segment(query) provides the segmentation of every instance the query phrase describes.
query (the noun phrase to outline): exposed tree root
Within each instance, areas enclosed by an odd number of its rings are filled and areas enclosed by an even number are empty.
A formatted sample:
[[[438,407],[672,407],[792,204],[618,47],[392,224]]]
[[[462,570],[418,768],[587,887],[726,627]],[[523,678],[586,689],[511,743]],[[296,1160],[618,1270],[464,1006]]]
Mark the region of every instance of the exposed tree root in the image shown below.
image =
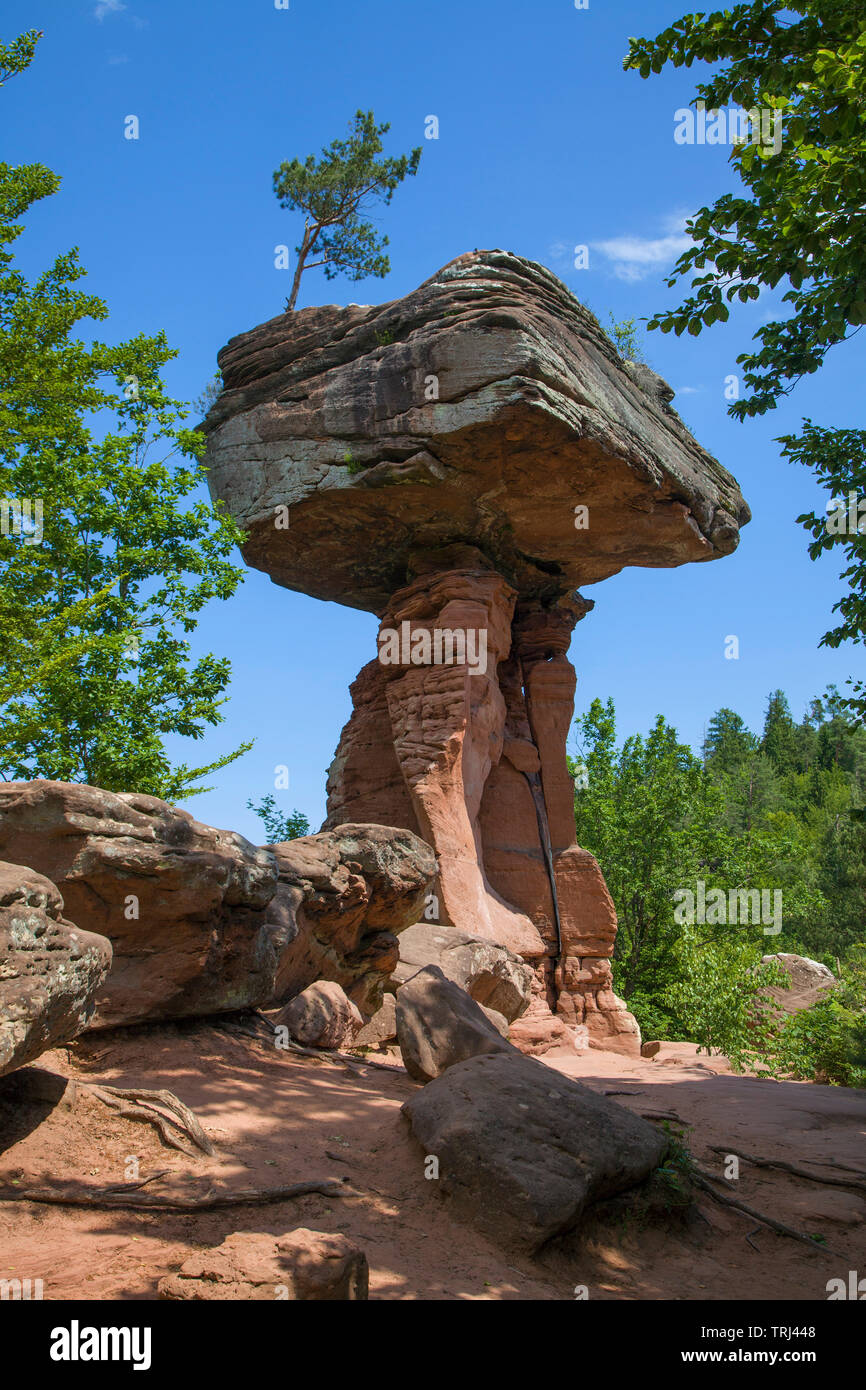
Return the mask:
[[[737,1210],[782,1235],[808,1245],[811,1249],[831,1255],[838,1259],[844,1259],[844,1256],[810,1236],[772,1218],[722,1192],[717,1191],[711,1183],[719,1183],[725,1180],[692,1166],[690,1173],[691,1181],[720,1204]]]
[[[733,1155],[758,1167],[776,1169],[819,1184],[861,1191],[866,1191],[866,1174],[861,1174],[860,1180],[844,1178],[825,1177],[783,1161],[764,1158],[750,1154],[730,1146],[710,1145],[710,1150],[721,1155]],[[838,1167],[834,1164],[826,1164],[831,1167]],[[845,1171],[857,1171],[852,1168]]]
[[[210,1156],[215,1153],[214,1147],[194,1113],[169,1090],[145,1090],[137,1088],[120,1088],[92,1083],[80,1083],[93,1095],[118,1113],[121,1117],[154,1125],[166,1144],[191,1156],[191,1150],[178,1139],[178,1133],[187,1136],[199,1150]],[[160,1106],[169,1111],[168,1115],[161,1112]]]
[[[341,1181],[325,1179],[268,1188],[245,1188],[230,1192],[214,1192],[212,1188],[201,1197],[176,1198],[156,1196],[138,1192],[143,1182],[113,1187],[68,1189],[32,1187],[0,1188],[0,1201],[29,1201],[51,1205],[191,1213],[240,1205],[259,1205],[287,1200],[314,1193],[333,1198],[357,1197],[362,1195]]]

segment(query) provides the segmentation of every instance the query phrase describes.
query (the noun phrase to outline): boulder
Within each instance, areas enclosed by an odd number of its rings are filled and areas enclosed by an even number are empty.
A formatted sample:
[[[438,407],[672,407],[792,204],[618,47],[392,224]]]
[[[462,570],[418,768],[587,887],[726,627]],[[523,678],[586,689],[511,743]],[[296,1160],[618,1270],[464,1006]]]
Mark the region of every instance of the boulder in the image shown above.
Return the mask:
[[[277,1026],[284,1025],[293,1039],[303,1046],[336,1050],[351,1045],[362,1028],[364,1021],[358,1009],[346,995],[341,986],[331,981],[319,981],[309,986],[286,1005],[272,1021]]]
[[[481,1005],[482,1012],[504,1039],[509,1037],[510,1026],[509,1022],[504,1015],[493,1009]]]
[[[485,1012],[464,990],[446,978],[437,966],[427,966],[396,992],[397,1037],[406,1071],[416,1080],[428,1082],[459,1062],[479,1054],[514,1050]]]
[[[284,1002],[321,977],[337,981],[366,1014],[380,1007],[384,984],[397,962],[398,946],[394,931],[416,919],[435,869],[431,850],[409,832],[378,826],[351,826],[273,847],[257,848],[238,834],[209,827],[155,797],[107,792],[87,785],[38,781],[0,783],[0,853],[30,866],[59,886],[71,919],[109,939],[114,949],[113,969],[99,990],[92,1028],[223,1012]]]
[[[576,1228],[587,1206],[641,1183],[662,1161],[668,1144],[665,1136],[645,1120],[530,1057],[511,1050],[477,1056],[453,1066],[422,1089],[401,1107],[424,1154],[439,1159],[439,1182],[432,1185],[452,1204],[455,1214],[501,1244],[534,1253],[552,1239]]]
[[[436,965],[447,978],[462,988],[478,1003],[501,1014],[510,1022],[525,1013],[531,1001],[533,973],[517,954],[482,938],[474,937],[455,928],[418,921],[401,933],[399,944],[400,958],[391,981],[395,988],[411,979],[420,970],[429,965]]]
[[[166,1300],[337,1301],[365,1300],[368,1296],[368,1266],[365,1254],[345,1236],[300,1228],[281,1236],[247,1232],[232,1233],[216,1248],[191,1255],[175,1274],[163,1277],[159,1283],[159,1297]]]
[[[232,832],[212,829],[155,797],[135,794],[117,794],[87,785],[37,781],[0,784],[0,854],[13,854],[58,885],[72,919],[112,941],[114,956],[111,972],[98,993],[93,1028],[262,1006],[272,997],[276,966],[292,926],[268,913],[278,881],[274,857]]]
[[[274,993],[279,1002],[290,999],[318,979],[336,981],[367,1018],[382,1006],[385,984],[398,963],[398,935],[418,917],[435,874],[435,859],[429,846],[410,831],[377,825],[349,823],[321,833],[272,846],[279,876],[276,900],[281,916],[292,922],[297,930],[280,958]]]
[[[26,1065],[45,1051],[74,1039],[87,1025],[93,1011],[96,992],[111,966],[111,944],[105,937],[78,928],[64,917],[64,900],[54,884],[31,869],[11,863],[0,863],[0,1076]]]
[[[836,978],[826,966],[815,960],[792,953],[779,953],[762,957],[764,965],[774,961],[784,968],[790,980],[789,987],[769,986],[765,992],[778,1006],[783,1013],[793,1014],[813,1006],[831,989],[837,984]]]
[[[382,1006],[356,1035],[353,1046],[357,1048],[365,1047],[374,1048],[381,1048],[396,1040],[397,1033],[396,1018],[396,1000],[393,994],[387,993],[384,997]]]

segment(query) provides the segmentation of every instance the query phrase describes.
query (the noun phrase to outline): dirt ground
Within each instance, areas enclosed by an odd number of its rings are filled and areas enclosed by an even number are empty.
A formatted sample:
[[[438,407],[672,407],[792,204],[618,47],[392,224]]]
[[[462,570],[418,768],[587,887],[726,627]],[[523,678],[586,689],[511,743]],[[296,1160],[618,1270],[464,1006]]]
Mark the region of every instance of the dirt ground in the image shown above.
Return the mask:
[[[264,1205],[190,1214],[84,1209],[23,1202],[0,1202],[0,1279],[43,1279],[44,1299],[147,1300],[156,1298],[158,1281],[198,1249],[218,1244],[234,1230],[283,1233],[298,1226],[347,1233],[365,1249],[370,1267],[370,1298],[389,1300],[571,1300],[582,1284],[590,1299],[687,1300],[827,1300],[827,1280],[866,1268],[866,1188],[832,1187],[741,1161],[739,1180],[729,1188],[743,1203],[823,1241],[820,1247],[797,1244],[698,1193],[698,1212],[611,1210],[587,1218],[580,1233],[534,1259],[504,1251],[450,1217],[399,1109],[416,1087],[395,1056],[351,1065],[278,1051],[263,1033],[251,1037],[236,1025],[194,1024],[93,1034],[39,1059],[39,1067],[75,1080],[60,1100],[35,1101],[15,1075],[0,1082],[0,1187],[70,1183],[107,1186],[130,1178],[130,1158],[137,1158],[139,1180],[169,1170],[146,1191],[178,1193],[346,1177],[359,1196],[337,1199],[316,1195]],[[866,1091],[734,1076],[723,1060],[698,1059],[687,1045],[664,1047],[655,1059],[634,1061],[603,1052],[549,1054],[543,1061],[625,1106],[681,1131],[695,1159],[706,1169],[721,1173],[724,1160],[711,1145],[787,1162],[845,1181],[866,1170]],[[217,1148],[215,1157],[189,1157],[165,1146],[152,1126],[117,1117],[85,1088],[93,1083],[171,1090],[195,1110]]]

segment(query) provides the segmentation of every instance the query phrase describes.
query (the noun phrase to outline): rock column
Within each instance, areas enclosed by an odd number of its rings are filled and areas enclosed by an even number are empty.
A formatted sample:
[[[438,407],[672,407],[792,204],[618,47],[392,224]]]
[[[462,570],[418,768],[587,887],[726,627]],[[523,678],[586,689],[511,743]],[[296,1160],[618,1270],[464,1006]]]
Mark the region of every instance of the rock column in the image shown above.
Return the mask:
[[[631,1053],[639,1051],[638,1027],[612,991],[609,959],[617,926],[614,908],[596,859],[575,844],[572,784],[566,764],[566,740],[573,714],[576,677],[566,654],[572,629],[581,612],[576,605],[546,610],[536,603],[515,607],[516,593],[497,572],[480,566],[423,572],[393,596],[379,627],[378,658],[366,666],[352,687],[354,709],[329,772],[327,829],[347,820],[377,821],[413,830],[434,847],[440,872],[430,908],[431,918],[511,948],[535,967],[537,982],[535,1001],[526,1016],[511,1027],[515,1040],[534,1052],[570,1038],[569,1027],[586,1025],[591,1043]]]

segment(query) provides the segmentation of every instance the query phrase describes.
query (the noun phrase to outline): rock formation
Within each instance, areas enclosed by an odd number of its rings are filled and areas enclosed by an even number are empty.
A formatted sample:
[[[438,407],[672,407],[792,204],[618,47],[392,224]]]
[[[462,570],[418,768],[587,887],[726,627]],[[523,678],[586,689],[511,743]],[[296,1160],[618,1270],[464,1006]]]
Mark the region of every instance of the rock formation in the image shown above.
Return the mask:
[[[344,1235],[300,1228],[281,1236],[239,1231],[228,1236],[218,1247],[191,1255],[175,1274],[163,1277],[159,1283],[159,1299],[186,1301],[275,1301],[354,1301],[368,1298],[369,1271],[365,1253]]]
[[[282,315],[232,340],[219,356],[225,387],[206,420],[211,488],[247,533],[245,560],[289,588],[374,612],[381,618],[377,654],[352,685],[353,709],[330,772],[327,829],[354,820],[407,828],[435,847],[439,874],[428,916],[518,952],[535,969],[534,1002],[519,1024],[526,1046],[538,1051],[584,1025],[593,1043],[637,1054],[639,1031],[610,986],[616,914],[597,862],[575,844],[572,788],[565,753],[576,681],[567,653],[574,625],[591,606],[576,590],[633,565],[653,568],[714,559],[733,550],[749,513],[733,478],[696,443],[670,405],[672,390],[648,368],[623,361],[592,315],[546,269],[505,252],[479,252],[456,259],[404,299],[380,306],[328,306]]]
[[[275,903],[282,917],[293,925],[297,934],[281,957],[274,985],[276,999],[290,999],[319,979],[337,982],[365,1016],[375,1014],[382,1005],[385,986],[399,959],[399,934],[421,914],[437,868],[431,849],[410,831],[373,824],[345,824],[328,831],[273,846],[279,877]]]
[[[397,931],[416,920],[436,870],[431,850],[409,831],[356,825],[268,848],[257,848],[236,833],[211,828],[155,797],[107,792],[87,785],[36,781],[0,783],[0,855],[30,866],[59,888],[69,914],[79,927],[109,939],[115,952],[111,972],[98,991],[92,1027],[106,1027],[281,1003],[320,978],[334,980],[368,1016],[380,1008],[385,984],[398,961]]]
[[[403,1062],[409,1075],[420,1082],[429,1082],[454,1065],[477,1055],[504,1051],[519,1055],[483,1010],[460,986],[447,979],[437,966],[427,966],[399,989],[396,996],[396,1031]]]
[[[400,958],[389,983],[395,989],[409,981],[421,970],[430,965],[438,966],[445,977],[461,987],[480,1005],[502,1015],[509,1023],[521,1017],[531,1004],[533,973],[516,954],[487,940],[470,936],[452,927],[444,927],[419,921],[400,934],[399,943]]]
[[[429,1184],[452,1204],[457,1214],[500,1243],[536,1252],[548,1241],[575,1229],[586,1206],[617,1194],[641,1182],[661,1163],[668,1145],[667,1137],[644,1119],[530,1057],[506,1048],[458,1062],[426,1085],[401,1107],[424,1154],[439,1160],[439,1181]]]
[[[813,1007],[825,997],[828,991],[834,988],[838,982],[832,972],[823,964],[810,958],[791,953],[782,952],[762,957],[762,963],[777,962],[785,971],[789,980],[788,986],[769,986],[765,992],[768,998],[773,1000],[782,1014],[794,1014]]]
[[[351,1044],[364,1027],[364,1021],[359,1011],[336,982],[322,980],[309,985],[291,1000],[271,1021],[276,1026],[285,1026],[290,1036],[302,1046],[338,1050]]]
[[[70,1041],[87,1026],[93,1011],[95,994],[111,963],[111,944],[102,936],[82,930],[64,918],[64,901],[54,884],[28,868],[12,863],[0,863],[0,1076],[25,1065],[46,1050]]]

